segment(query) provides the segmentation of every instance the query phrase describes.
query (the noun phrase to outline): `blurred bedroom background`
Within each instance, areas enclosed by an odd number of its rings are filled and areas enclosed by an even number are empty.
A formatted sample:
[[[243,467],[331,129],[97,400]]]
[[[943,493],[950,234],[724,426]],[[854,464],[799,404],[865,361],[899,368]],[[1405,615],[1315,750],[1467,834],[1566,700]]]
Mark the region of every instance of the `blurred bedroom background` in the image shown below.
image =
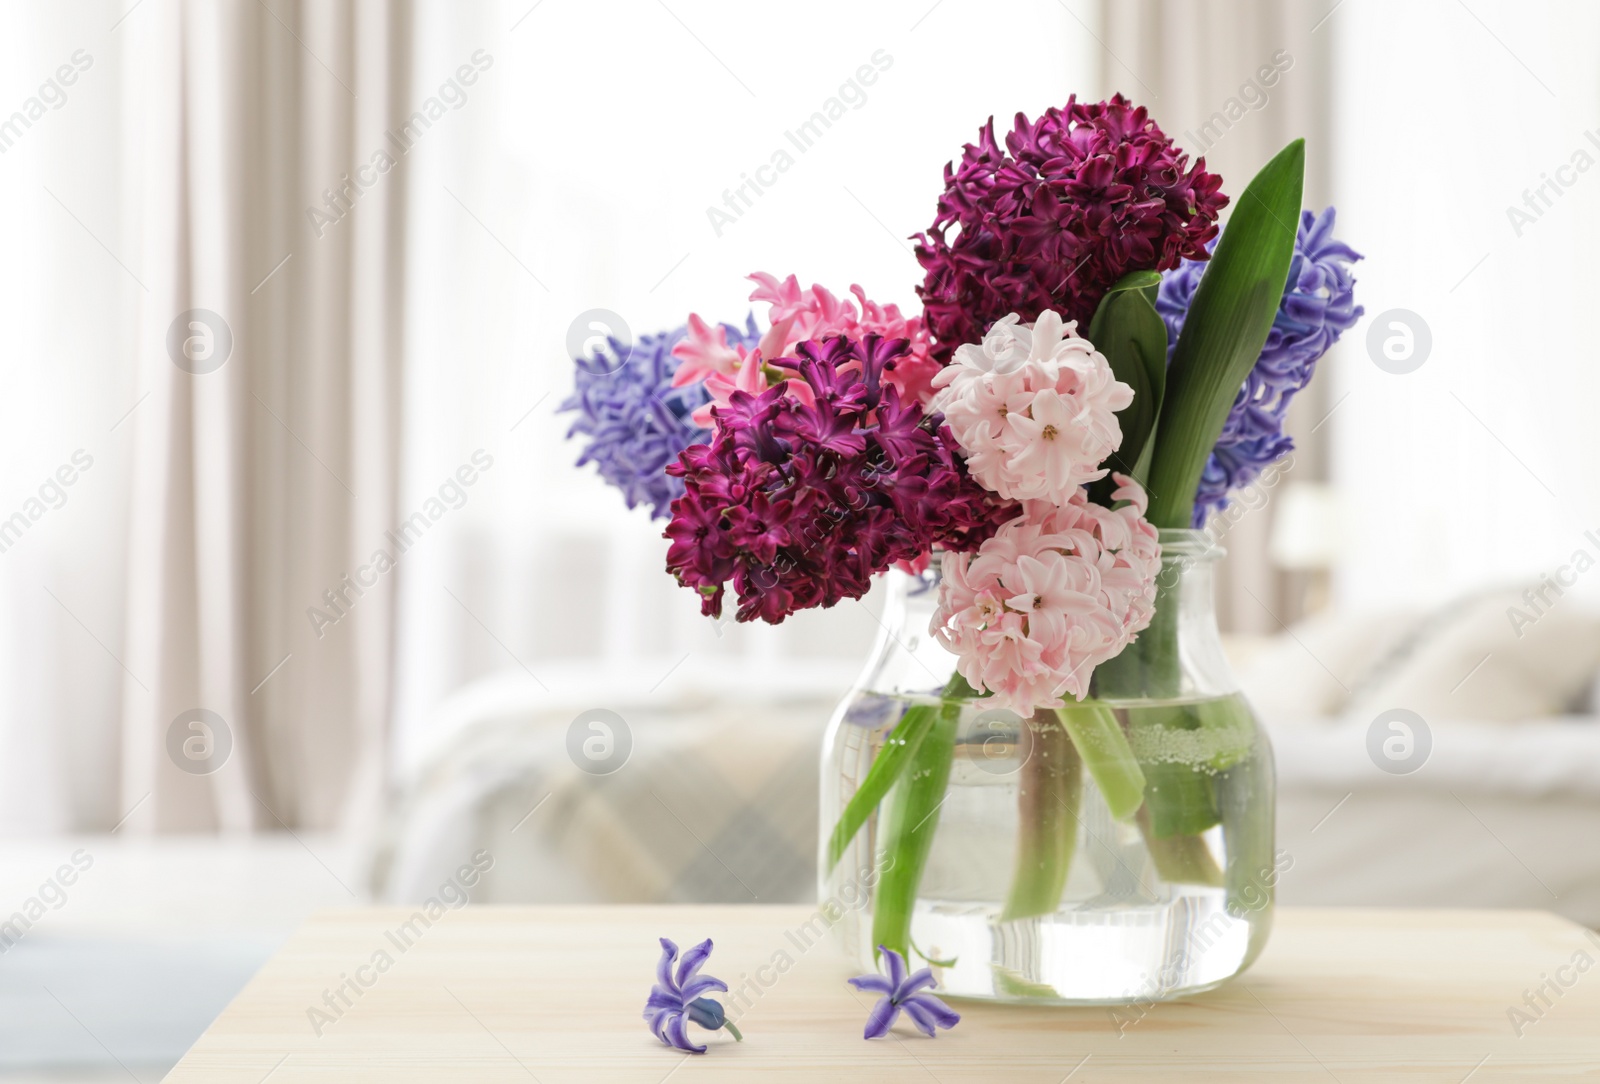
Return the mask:
[[[1017,0],[751,6],[711,0],[416,2],[97,0],[48,5],[0,4],[0,309],[7,338],[0,388],[0,1063],[8,1079],[158,1079],[295,924],[317,907],[427,898],[475,851],[493,858],[475,902],[800,901],[813,892],[818,740],[878,632],[877,596],[770,628],[715,626],[663,574],[661,527],[578,467],[560,406],[572,387],[569,346],[624,323],[634,336],[680,325],[689,311],[740,321],[758,269],[916,307],[912,235],[930,222],[942,169],[991,113],[1126,92],[1237,191],[1282,143],[1308,136],[1307,206],[1337,205],[1366,313],[1294,406],[1294,455],[1212,527],[1233,554],[1220,608],[1246,691],[1271,725],[1279,756],[1283,903],[1538,907],[1600,925],[1600,716],[1593,696],[1600,664],[1600,472],[1600,376],[1586,319],[1600,274],[1584,243],[1600,222],[1600,9],[1574,1]],[[847,105],[780,175],[762,168],[835,95]],[[1397,708],[1423,721],[1392,732],[1400,760],[1368,751],[1374,721]],[[571,752],[573,736],[603,742],[607,775]]]

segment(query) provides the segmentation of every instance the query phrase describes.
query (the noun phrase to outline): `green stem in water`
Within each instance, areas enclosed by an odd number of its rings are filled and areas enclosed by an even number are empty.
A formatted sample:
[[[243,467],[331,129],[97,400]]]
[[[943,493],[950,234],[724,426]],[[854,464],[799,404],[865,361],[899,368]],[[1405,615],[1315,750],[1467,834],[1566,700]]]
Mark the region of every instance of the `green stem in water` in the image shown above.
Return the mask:
[[[1082,789],[1082,762],[1064,726],[1047,711],[1040,711],[1022,724],[1029,741],[1028,757],[1021,769],[1021,788],[1018,795],[1018,845],[1015,868],[1009,896],[1000,918],[1004,921],[1051,914],[1058,908],[1076,845],[1079,803]]]
[[[851,841],[914,757],[918,747],[935,720],[939,705],[920,704],[911,706],[900,719],[835,825],[830,837],[828,853],[828,871],[835,867]],[[941,695],[941,704],[947,705],[953,699],[971,699],[977,694],[958,672],[952,675]]]
[[[934,967],[949,968],[954,967],[960,958],[955,956],[943,959],[935,958],[922,950],[912,941],[911,949],[929,965]]]
[[[1143,802],[1145,779],[1114,713],[1107,705],[1090,700],[1070,703],[1056,711],[1081,757],[1085,768],[1100,790],[1113,816],[1121,821],[1131,817]]]
[[[835,867],[853,838],[880,803],[908,764],[912,762],[922,742],[935,721],[938,709],[935,705],[918,704],[910,707],[900,719],[835,825],[830,837],[828,852],[828,871]]]
[[[953,760],[957,723],[963,704],[958,700],[948,700],[939,707],[933,724],[914,752],[880,816],[884,843],[884,860],[874,900],[873,944],[909,955],[912,912],[939,821],[939,809],[945,799]]]
[[[1116,656],[1099,665],[1094,672],[1091,684],[1091,693],[1096,698],[1112,700],[1137,700],[1143,698],[1143,660],[1141,649],[1143,637],[1141,632],[1140,637],[1127,646]]]
[[[1158,577],[1155,608],[1150,625],[1141,633],[1135,643],[1140,648],[1142,696],[1163,700],[1179,695],[1180,670],[1178,649],[1179,569],[1164,567]]]
[[[1223,874],[1202,834],[1222,821],[1216,788],[1216,769],[1234,754],[1226,741],[1217,741],[1217,753],[1203,760],[1196,760],[1197,751],[1207,748],[1209,738],[1225,739],[1231,728],[1229,712],[1211,712],[1208,704],[1162,704],[1126,709],[1130,742],[1145,755],[1146,793],[1138,824],[1160,878],[1168,882],[1220,886]]]
[[[1270,916],[1279,869],[1275,848],[1273,808],[1275,795],[1270,747],[1263,743],[1254,755],[1233,764],[1217,776],[1215,785],[1222,817],[1222,830],[1227,859],[1228,912],[1236,918],[1254,914],[1258,925]],[[1247,712],[1247,708],[1238,703],[1236,710]]]
[[[1154,836],[1160,838],[1183,835],[1197,835],[1220,823],[1213,776],[1201,769],[1184,763],[1156,762],[1145,764],[1147,821]]]
[[[1169,883],[1196,884],[1217,887],[1223,885],[1223,874],[1204,838],[1199,835],[1179,835],[1159,836],[1152,829],[1149,808],[1140,811],[1137,819],[1147,849],[1162,880]]]
[[[991,971],[998,989],[1008,997],[1020,999],[1057,999],[1061,996],[1053,986],[1028,980],[1015,971],[996,964],[991,964]]]
[[[1141,813],[1140,826],[1159,873],[1170,882],[1216,885],[1222,882],[1217,863],[1201,834],[1221,823],[1227,842],[1230,880],[1235,874],[1236,845],[1233,821],[1250,814],[1236,799],[1247,766],[1254,761],[1255,722],[1241,698],[1229,696],[1184,704],[1163,704],[1127,709],[1129,742],[1143,757],[1147,781],[1145,810]],[[1259,845],[1251,848],[1255,865],[1260,865]],[[1270,844],[1265,860],[1270,864]],[[1183,749],[1185,756],[1172,755]]]

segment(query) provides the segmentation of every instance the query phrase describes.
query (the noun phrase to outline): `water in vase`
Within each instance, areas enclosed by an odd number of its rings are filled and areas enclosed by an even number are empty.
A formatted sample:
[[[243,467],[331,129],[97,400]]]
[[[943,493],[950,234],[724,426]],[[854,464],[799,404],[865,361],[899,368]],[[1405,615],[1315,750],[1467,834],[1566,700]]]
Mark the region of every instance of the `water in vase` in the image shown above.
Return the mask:
[[[1264,944],[1270,921],[1274,885],[1288,858],[1274,854],[1271,750],[1242,697],[1231,695],[1183,700],[1102,701],[1115,712],[1145,776],[1145,802],[1136,815],[1117,821],[1063,731],[1048,717],[1030,721],[974,703],[961,706],[949,777],[911,916],[911,942],[917,955],[934,964],[943,993],[1008,1000],[1098,1004],[1153,1001],[1211,988],[1245,968]],[[838,770],[825,774],[824,816],[841,811],[908,707],[926,698],[858,693],[843,709],[849,717],[833,730],[825,757]],[[879,809],[823,881],[823,897],[845,901],[834,929],[865,967],[872,962],[874,907],[870,886],[884,861]],[[1040,833],[1054,834],[1048,861],[1058,869],[1041,898],[1036,878]]]

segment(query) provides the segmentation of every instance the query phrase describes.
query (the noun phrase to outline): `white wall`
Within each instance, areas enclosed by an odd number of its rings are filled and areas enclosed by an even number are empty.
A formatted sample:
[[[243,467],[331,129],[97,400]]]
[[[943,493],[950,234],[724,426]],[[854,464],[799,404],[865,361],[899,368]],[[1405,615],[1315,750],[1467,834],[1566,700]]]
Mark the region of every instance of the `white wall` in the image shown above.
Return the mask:
[[[411,152],[418,227],[407,470],[418,499],[480,445],[497,463],[443,533],[408,555],[402,579],[400,720],[410,735],[452,687],[494,670],[523,665],[556,697],[601,699],[619,686],[668,694],[774,681],[845,688],[878,628],[870,612],[855,604],[797,616],[780,629],[737,628],[716,636],[692,597],[662,572],[665,545],[643,511],[625,513],[618,494],[572,464],[579,447],[563,440],[569,418],[552,411],[572,386],[564,339],[572,318],[591,307],[615,310],[639,333],[677,325],[691,309],[716,319],[743,319],[750,271],[792,272],[842,293],[859,281],[874,299],[914,306],[920,274],[907,237],[931,221],[944,167],[991,113],[1038,112],[1094,85],[1094,43],[1076,17],[1051,0],[778,6],[674,0],[617,5],[512,2],[469,16],[456,5],[430,5],[422,15],[419,94],[482,46],[496,59],[466,102]],[[802,155],[784,139],[878,51],[892,62],[854,107]],[[797,162],[719,238],[705,211],[784,146]],[[973,39],[978,18],[1028,28],[1001,47]]]
[[[1323,28],[1337,35],[1335,186],[1343,235],[1368,258],[1356,269],[1368,316],[1332,358],[1322,378],[1335,381],[1334,463],[1350,522],[1337,593],[1346,604],[1443,599],[1472,587],[1550,573],[1581,546],[1600,558],[1600,547],[1583,539],[1584,530],[1600,527],[1600,383],[1592,316],[1600,273],[1592,248],[1600,225],[1600,148],[1583,134],[1600,131],[1600,9],[1593,4],[1484,0],[1454,3],[1347,0]],[[1364,336],[1374,317],[1395,307],[1419,313],[1433,332],[1432,354],[1419,370],[1401,377],[1383,372],[1368,358]],[[1596,164],[1517,237],[1506,211],[1581,148]],[[1578,590],[1592,595],[1600,580],[1596,572]]]

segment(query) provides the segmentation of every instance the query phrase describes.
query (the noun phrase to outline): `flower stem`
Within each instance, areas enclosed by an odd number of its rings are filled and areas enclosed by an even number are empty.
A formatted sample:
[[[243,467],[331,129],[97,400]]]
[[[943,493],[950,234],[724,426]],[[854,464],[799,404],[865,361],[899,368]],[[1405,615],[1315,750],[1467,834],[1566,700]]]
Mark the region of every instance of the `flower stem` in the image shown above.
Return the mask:
[[[1216,785],[1227,864],[1228,911],[1236,917],[1254,913],[1259,921],[1270,912],[1279,871],[1276,859],[1274,819],[1259,812],[1273,807],[1275,792],[1271,750],[1264,741],[1255,754],[1232,765],[1217,777]]]
[[[1147,849],[1162,880],[1168,883],[1195,884],[1215,887],[1223,885],[1223,874],[1205,839],[1197,834],[1157,835],[1151,826],[1151,813],[1148,807],[1139,812],[1138,822]]]
[[[1203,833],[1220,822],[1213,777],[1200,768],[1188,764],[1163,761],[1145,764],[1147,818],[1151,833],[1159,838]]]
[[[1087,771],[1100,790],[1115,819],[1124,820],[1135,814],[1143,802],[1145,779],[1114,713],[1108,706],[1093,700],[1071,702],[1056,711],[1079,754]]]
[[[742,1042],[742,1034],[731,1020],[724,1020],[723,1027],[731,1033],[736,1040]]]
[[[1045,709],[1023,722],[1023,732],[1029,738],[1028,757],[1021,770],[1021,786],[1018,796],[1018,848],[1010,893],[1000,919],[1005,921],[1050,914],[1058,908],[1075,849],[1083,768],[1081,759],[1064,726]]]
[[[1180,573],[1164,568],[1157,581],[1155,609],[1151,622],[1135,642],[1141,662],[1141,695],[1148,698],[1167,699],[1179,696],[1180,672],[1178,653],[1178,626]]]
[[[1182,704],[1163,704],[1127,708],[1129,742],[1146,758],[1146,807],[1139,823],[1159,873],[1168,881],[1212,885],[1222,883],[1216,861],[1201,834],[1222,823],[1231,873],[1237,851],[1228,822],[1245,812],[1229,804],[1252,777],[1244,769],[1253,758],[1256,725],[1248,707],[1237,694]],[[1172,750],[1189,748],[1187,758],[1174,757]]]
[[[885,859],[876,892],[872,943],[907,955],[910,948],[910,930],[915,901],[939,821],[939,809],[944,801],[953,760],[957,723],[962,707],[962,701],[949,698],[942,703],[928,733],[913,752],[880,817]]]
[[[929,704],[917,704],[910,707],[899,720],[834,826],[829,842],[827,868],[830,872],[837,864],[851,841],[915,755],[935,720],[937,708]]]
[[[914,756],[918,747],[935,721],[938,704],[914,704],[902,715],[835,825],[829,840],[827,871],[831,872],[856,834],[880,803]],[[957,671],[951,677],[941,693],[941,704],[947,705],[954,699],[973,699],[977,694]]]

